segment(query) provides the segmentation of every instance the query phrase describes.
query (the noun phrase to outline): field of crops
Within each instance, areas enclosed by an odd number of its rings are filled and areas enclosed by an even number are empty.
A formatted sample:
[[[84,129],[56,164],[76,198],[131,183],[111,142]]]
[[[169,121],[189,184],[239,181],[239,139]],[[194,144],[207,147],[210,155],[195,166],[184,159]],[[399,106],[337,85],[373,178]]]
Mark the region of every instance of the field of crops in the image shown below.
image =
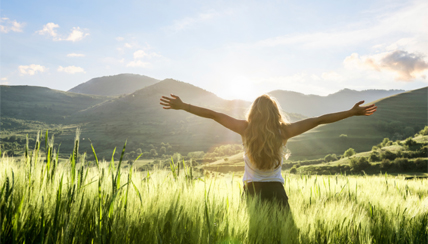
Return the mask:
[[[39,150],[26,150],[24,158],[10,158],[2,155],[0,166],[0,243],[198,243],[428,243],[428,179],[407,180],[386,175],[372,176],[328,176],[284,175],[286,181],[284,186],[289,197],[291,212],[285,212],[270,204],[260,204],[258,199],[247,199],[242,194],[241,178],[208,176],[196,177],[191,168],[185,165],[180,170],[177,163],[171,171],[157,170],[141,172],[131,168],[125,170],[120,166],[107,162],[85,163],[82,156],[77,163],[78,142],[67,163],[59,163],[54,149],[50,147],[42,148],[48,157],[41,159]]]

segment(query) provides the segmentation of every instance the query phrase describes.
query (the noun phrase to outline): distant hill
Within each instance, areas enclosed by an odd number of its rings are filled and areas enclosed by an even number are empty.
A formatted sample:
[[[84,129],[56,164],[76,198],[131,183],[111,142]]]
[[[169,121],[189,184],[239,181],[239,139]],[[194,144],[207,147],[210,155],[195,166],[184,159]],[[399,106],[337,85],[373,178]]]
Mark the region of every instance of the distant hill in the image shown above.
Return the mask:
[[[66,116],[67,117],[79,111],[100,103],[105,101],[109,98],[100,96],[78,94],[65,92],[42,87],[28,86],[8,86],[2,85],[0,88],[1,107],[0,112],[0,119],[11,118],[26,120],[34,120],[52,124],[67,124]]]
[[[404,90],[369,90],[359,91],[348,89],[344,89],[327,96],[311,95],[307,95],[297,92],[278,90],[270,92],[269,94],[277,99],[283,110],[287,112],[298,113],[307,116],[318,116],[327,113],[335,112],[349,109],[357,102],[363,100],[369,102],[400,93],[405,92]]]
[[[372,145],[379,143],[382,139],[387,137],[392,140],[401,139],[412,136],[428,124],[428,107],[427,103],[428,91],[428,87],[425,87],[380,99],[374,102],[378,108],[376,113],[368,117],[364,116],[358,116],[350,118],[335,123],[320,126],[309,132],[303,134],[294,138],[289,141],[289,148],[294,155],[298,158],[302,156],[310,158],[322,157],[331,153],[342,154],[347,148],[353,148],[357,151],[366,151],[370,150]],[[343,134],[347,136],[339,137]]]
[[[118,75],[98,77],[99,78],[94,78],[73,88],[68,91],[70,92],[84,94],[98,95],[107,96],[117,96],[131,93],[143,88],[154,84],[158,82],[159,80],[149,77],[141,75],[133,74],[118,74]]]
[[[169,79],[167,79],[148,87],[139,90],[129,95],[114,99],[80,112],[72,118],[71,123],[85,122],[81,133],[90,138],[97,138],[94,142],[98,141],[107,144],[100,147],[107,148],[110,153],[112,148],[128,139],[129,145],[137,145],[144,150],[149,150],[149,144],[157,145],[162,142],[171,144],[175,150],[182,152],[196,151],[200,150],[207,151],[212,147],[227,143],[240,143],[240,136],[232,132],[211,120],[204,119],[182,111],[164,110],[159,103],[162,95],[168,95],[172,92],[180,96],[183,101],[197,106],[201,106],[223,112],[235,117],[243,119],[250,103],[238,100],[231,101],[222,99],[212,93],[187,83]],[[291,120],[297,120],[292,115]]]

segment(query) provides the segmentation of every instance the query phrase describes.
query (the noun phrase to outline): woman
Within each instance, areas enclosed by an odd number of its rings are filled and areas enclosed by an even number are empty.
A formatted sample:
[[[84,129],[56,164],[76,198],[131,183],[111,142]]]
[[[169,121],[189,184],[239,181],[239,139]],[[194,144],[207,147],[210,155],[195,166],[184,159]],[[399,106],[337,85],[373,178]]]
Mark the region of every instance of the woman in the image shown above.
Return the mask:
[[[164,106],[163,109],[170,109],[183,110],[201,117],[212,119],[229,129],[241,135],[244,147],[244,152],[245,170],[243,179],[244,183],[244,191],[252,195],[259,194],[262,201],[278,201],[283,207],[288,208],[288,198],[283,187],[284,181],[281,172],[283,159],[286,155],[285,145],[289,139],[305,132],[319,125],[331,123],[350,117],[363,115],[368,116],[374,113],[377,107],[374,104],[369,106],[360,106],[364,101],[357,102],[350,110],[336,113],[328,114],[291,123],[286,122],[275,100],[268,95],[263,95],[257,98],[252,104],[246,120],[239,120],[224,114],[200,107],[184,103],[178,96],[171,94],[171,97],[162,96],[160,104]]]

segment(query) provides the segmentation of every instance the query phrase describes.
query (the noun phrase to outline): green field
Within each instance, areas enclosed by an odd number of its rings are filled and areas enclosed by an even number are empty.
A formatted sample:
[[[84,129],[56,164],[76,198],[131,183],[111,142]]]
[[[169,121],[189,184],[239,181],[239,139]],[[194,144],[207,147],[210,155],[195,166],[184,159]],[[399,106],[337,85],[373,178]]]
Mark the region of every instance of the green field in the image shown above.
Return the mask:
[[[195,176],[191,167],[178,168],[178,165],[171,165],[171,170],[137,171],[131,168],[125,170],[121,167],[122,161],[116,166],[110,162],[88,163],[82,161],[77,164],[78,146],[68,161],[58,163],[53,147],[41,148],[48,156],[45,164],[39,156],[40,150],[27,151],[27,157],[19,158],[1,157],[0,168],[0,219],[1,223],[0,242],[5,243],[289,243],[426,243],[428,239],[428,179],[406,180],[388,175],[366,176],[350,176],[340,175],[328,176],[294,175],[284,174],[285,182],[284,186],[289,197],[291,212],[280,211],[275,204],[260,204],[257,198],[251,199],[242,196],[242,180],[232,175],[221,176],[215,175]],[[124,154],[125,146],[120,155]]]

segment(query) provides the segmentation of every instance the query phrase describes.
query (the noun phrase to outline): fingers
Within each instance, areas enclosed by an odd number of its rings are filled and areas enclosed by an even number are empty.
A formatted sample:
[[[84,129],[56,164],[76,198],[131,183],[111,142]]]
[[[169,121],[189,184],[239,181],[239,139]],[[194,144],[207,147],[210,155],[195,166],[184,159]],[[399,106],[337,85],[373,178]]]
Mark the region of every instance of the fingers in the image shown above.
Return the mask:
[[[367,108],[365,108],[365,114],[370,113],[372,114],[373,113],[377,110],[377,107],[375,106],[371,106]]]
[[[365,116],[369,116],[376,112],[377,108],[378,107],[373,107],[370,109],[366,110],[364,114]]]
[[[163,107],[163,109],[174,109],[171,106],[175,104],[177,97],[179,100],[179,97],[172,94],[170,94],[172,98],[166,96],[162,96],[160,99],[160,105],[164,106]]]
[[[372,105],[361,107],[365,109],[371,108],[376,106],[374,105],[376,104],[372,104]]]

